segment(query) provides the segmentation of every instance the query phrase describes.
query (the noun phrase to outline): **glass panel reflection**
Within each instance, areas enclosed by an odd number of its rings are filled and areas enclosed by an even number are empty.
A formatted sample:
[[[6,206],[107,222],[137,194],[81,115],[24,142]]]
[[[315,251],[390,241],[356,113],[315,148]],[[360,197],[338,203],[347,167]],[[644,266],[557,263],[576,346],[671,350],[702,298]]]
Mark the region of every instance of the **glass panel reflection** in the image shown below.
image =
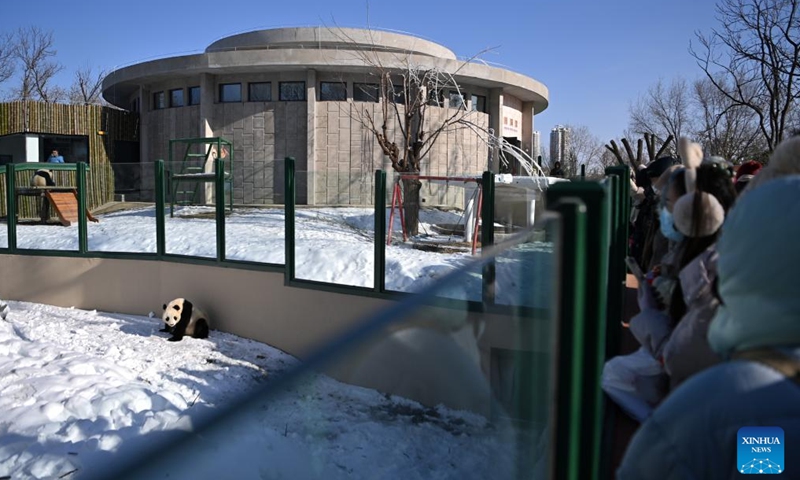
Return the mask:
[[[142,443],[127,450],[124,442],[116,452],[122,461],[93,478],[432,478],[547,478],[553,449],[550,438],[554,392],[552,384],[558,370],[554,355],[557,294],[550,285],[557,285],[555,251],[549,251],[550,260],[531,270],[525,261],[506,255],[519,285],[506,296],[513,308],[478,308],[466,301],[440,301],[446,292],[461,289],[490,262],[500,260],[491,254],[435,281],[424,295],[413,295],[353,324],[352,328],[289,369],[270,376],[267,384],[213,418],[194,415],[192,432],[185,433],[179,443],[155,435],[147,453],[138,457]],[[524,251],[536,235],[528,232],[495,249],[501,254],[518,248]],[[558,245],[556,221],[551,218],[539,221],[546,240]],[[551,292],[536,309],[518,307],[538,302],[528,298],[533,290]]]
[[[99,222],[87,222],[88,251],[146,253],[156,253],[155,169],[153,163],[140,163],[115,163],[103,165],[102,168],[93,168],[91,175],[108,187],[103,190],[108,192],[104,197],[90,200],[101,204],[91,210]]]
[[[33,164],[31,165],[18,165],[15,174],[16,189],[15,193],[17,206],[17,247],[24,249],[78,251],[77,192],[76,170],[48,168],[46,164]],[[91,183],[87,182],[87,188],[91,188]]]
[[[226,259],[283,265],[285,261],[285,216],[284,212],[285,196],[285,159],[273,160],[256,159],[250,164],[236,163],[234,167],[234,185],[233,192],[234,210],[226,215]]]
[[[297,279],[310,280],[335,284],[372,288],[374,273],[374,209],[371,205],[373,198],[373,173],[366,170],[352,171],[347,168],[340,170],[329,170],[310,173],[305,171],[296,171],[298,198],[300,203],[302,186],[308,183],[309,175],[314,175],[315,195],[313,204],[298,204],[295,211],[295,275]]]
[[[208,179],[213,179],[213,160],[202,156],[188,158],[182,161],[165,162],[166,199],[165,232],[165,253],[201,257],[216,258],[216,222],[214,200],[214,183]],[[199,155],[204,154],[204,144],[190,145],[190,152]],[[200,178],[191,178],[197,174]]]

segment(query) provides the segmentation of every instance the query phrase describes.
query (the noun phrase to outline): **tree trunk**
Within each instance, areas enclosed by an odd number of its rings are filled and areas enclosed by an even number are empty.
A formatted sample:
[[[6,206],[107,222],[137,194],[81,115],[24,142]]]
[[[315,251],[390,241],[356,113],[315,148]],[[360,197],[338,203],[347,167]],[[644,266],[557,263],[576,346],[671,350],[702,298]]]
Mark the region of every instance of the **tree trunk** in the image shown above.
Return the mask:
[[[409,237],[418,235],[419,231],[420,190],[422,185],[421,181],[417,179],[402,179],[404,198],[403,196],[405,220],[406,227]]]

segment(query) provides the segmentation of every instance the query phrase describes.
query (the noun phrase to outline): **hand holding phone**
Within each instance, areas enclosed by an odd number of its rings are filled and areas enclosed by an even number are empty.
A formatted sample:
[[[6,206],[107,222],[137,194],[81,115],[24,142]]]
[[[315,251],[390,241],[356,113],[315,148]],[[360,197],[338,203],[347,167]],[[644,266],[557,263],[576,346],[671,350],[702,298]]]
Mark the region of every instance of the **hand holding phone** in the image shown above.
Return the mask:
[[[626,264],[630,270],[632,274],[636,277],[639,282],[643,282],[645,279],[644,275],[641,269],[638,264],[633,257],[628,256],[625,260]]]

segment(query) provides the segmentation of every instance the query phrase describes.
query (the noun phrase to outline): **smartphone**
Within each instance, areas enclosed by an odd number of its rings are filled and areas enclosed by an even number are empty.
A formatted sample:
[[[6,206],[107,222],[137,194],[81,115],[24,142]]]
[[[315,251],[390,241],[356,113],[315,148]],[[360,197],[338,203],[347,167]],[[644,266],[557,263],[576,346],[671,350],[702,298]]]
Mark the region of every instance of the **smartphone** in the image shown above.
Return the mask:
[[[636,262],[634,258],[629,256],[630,257],[626,257],[625,261],[632,274],[636,277],[639,282],[644,281],[645,278],[643,273],[637,262]]]

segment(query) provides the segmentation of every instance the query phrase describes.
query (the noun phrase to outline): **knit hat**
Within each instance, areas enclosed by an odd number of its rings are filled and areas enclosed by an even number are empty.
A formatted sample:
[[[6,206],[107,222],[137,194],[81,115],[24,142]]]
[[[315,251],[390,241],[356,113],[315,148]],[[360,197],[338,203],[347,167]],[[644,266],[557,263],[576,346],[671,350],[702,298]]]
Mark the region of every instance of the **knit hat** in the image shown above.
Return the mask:
[[[735,178],[734,177],[735,182],[738,182],[742,176],[748,175],[752,177],[757,173],[763,168],[762,164],[754,160],[750,160],[740,165],[736,171]]]
[[[653,187],[657,190],[661,191],[666,187],[669,182],[670,178],[674,172],[684,167],[678,164],[669,166],[664,172],[663,172],[653,184]]]
[[[661,176],[669,167],[675,164],[679,163],[678,160],[670,156],[665,157],[661,157],[648,164],[646,168],[647,176],[651,178],[657,178]]]
[[[685,177],[687,193],[678,199],[673,207],[673,213],[675,228],[687,237],[704,237],[714,234],[723,224],[725,217],[724,209],[716,197],[708,193],[696,191],[696,169],[703,161],[702,147],[683,136],[679,141],[679,150],[686,169]],[[694,210],[696,207],[701,209],[700,216],[700,221],[698,225],[693,225]]]
[[[763,347],[800,346],[800,297],[797,293],[797,267],[800,263],[800,249],[796,248],[800,232],[800,175],[789,175],[768,182],[742,196],[730,211],[717,243],[718,259],[718,291],[723,302],[709,326],[708,341],[714,351],[724,356],[736,351]]]
[[[787,175],[800,173],[800,136],[795,136],[781,142],[776,148],[770,157],[769,162],[750,182],[748,186],[743,193],[746,194],[760,185],[772,179]]]

